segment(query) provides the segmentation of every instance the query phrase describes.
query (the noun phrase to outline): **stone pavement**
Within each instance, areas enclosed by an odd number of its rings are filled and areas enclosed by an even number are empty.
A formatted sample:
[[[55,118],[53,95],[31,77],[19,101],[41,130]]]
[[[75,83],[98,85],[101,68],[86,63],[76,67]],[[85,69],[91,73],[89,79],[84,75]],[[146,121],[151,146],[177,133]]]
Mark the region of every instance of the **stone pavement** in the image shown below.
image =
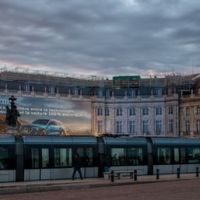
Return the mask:
[[[200,178],[195,179],[188,179],[176,181],[176,180],[152,182],[148,182],[140,184],[117,185],[110,187],[106,186],[89,188],[75,189],[54,190],[50,191],[34,192],[14,194],[8,194],[0,195],[0,200],[60,200],[104,200],[148,200],[200,200]]]
[[[80,180],[78,179],[73,181],[71,180],[52,180],[42,181],[22,182],[0,183],[0,194],[12,194],[17,193],[36,192],[47,191],[64,190],[68,189],[69,190],[83,189],[92,188],[102,187],[121,186],[125,185],[142,184],[149,183],[177,181],[192,180],[200,180],[199,176],[197,178],[195,174],[181,174],[179,180],[175,174],[171,175],[160,175],[159,181],[158,179],[157,181],[156,176],[138,176],[137,182],[132,179],[125,177],[127,178],[116,179],[116,177],[114,183],[107,179],[99,178],[88,179]]]

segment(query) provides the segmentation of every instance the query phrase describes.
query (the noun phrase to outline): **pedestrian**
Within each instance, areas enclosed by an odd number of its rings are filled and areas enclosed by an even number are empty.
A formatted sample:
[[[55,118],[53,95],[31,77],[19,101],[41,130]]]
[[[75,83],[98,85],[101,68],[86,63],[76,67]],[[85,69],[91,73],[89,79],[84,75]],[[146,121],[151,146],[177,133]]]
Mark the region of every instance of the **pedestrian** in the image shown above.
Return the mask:
[[[83,179],[81,171],[81,161],[80,157],[78,153],[76,153],[73,159],[73,166],[74,172],[73,170],[72,180],[74,180],[74,175],[75,177],[76,172],[78,172],[81,179],[82,181]]]

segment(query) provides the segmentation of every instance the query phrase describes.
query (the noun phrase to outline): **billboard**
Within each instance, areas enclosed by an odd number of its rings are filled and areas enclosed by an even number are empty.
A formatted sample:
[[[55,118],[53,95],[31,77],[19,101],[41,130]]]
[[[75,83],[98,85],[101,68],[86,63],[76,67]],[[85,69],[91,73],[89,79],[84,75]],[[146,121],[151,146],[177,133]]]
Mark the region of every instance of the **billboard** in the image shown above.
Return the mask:
[[[28,97],[17,97],[16,103],[20,116],[18,120],[22,126],[23,125],[30,124],[36,120],[43,119],[47,119],[56,120],[64,126],[66,133],[71,134],[91,134],[91,102],[87,102],[79,100],[66,100],[50,98]],[[6,112],[6,105],[9,105],[9,96],[1,95],[0,98],[0,114],[5,116]]]

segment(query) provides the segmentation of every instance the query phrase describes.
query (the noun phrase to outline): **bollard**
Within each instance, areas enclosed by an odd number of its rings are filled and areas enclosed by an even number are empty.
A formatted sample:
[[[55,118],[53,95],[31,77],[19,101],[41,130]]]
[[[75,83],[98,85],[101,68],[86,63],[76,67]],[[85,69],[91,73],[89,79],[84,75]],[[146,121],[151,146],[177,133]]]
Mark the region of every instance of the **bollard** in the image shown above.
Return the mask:
[[[199,177],[199,167],[196,167],[196,177]]]
[[[120,179],[120,173],[117,173],[117,178]]]
[[[137,170],[134,170],[134,181],[137,181]]]
[[[111,174],[111,182],[114,182],[114,171],[112,169]]]
[[[177,168],[177,178],[180,178],[180,168]]]
[[[158,181],[159,177],[159,169],[156,169],[156,178]]]
[[[133,172],[130,172],[130,179],[133,179]]]

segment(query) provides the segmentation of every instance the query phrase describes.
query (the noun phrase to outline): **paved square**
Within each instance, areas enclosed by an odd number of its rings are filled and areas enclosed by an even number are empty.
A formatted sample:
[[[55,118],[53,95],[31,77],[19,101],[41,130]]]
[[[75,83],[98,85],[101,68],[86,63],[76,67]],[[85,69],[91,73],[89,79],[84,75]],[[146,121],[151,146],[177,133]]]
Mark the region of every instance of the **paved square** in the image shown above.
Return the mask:
[[[183,200],[200,200],[200,179],[192,180],[184,180],[164,182],[147,183],[119,186],[104,187],[87,189],[77,189],[69,190],[71,189],[64,190],[44,192],[29,193],[8,195],[0,195],[0,199],[5,200],[65,200],[81,200],[85,199],[90,200],[120,200],[124,199],[129,200],[135,199],[134,200]]]

